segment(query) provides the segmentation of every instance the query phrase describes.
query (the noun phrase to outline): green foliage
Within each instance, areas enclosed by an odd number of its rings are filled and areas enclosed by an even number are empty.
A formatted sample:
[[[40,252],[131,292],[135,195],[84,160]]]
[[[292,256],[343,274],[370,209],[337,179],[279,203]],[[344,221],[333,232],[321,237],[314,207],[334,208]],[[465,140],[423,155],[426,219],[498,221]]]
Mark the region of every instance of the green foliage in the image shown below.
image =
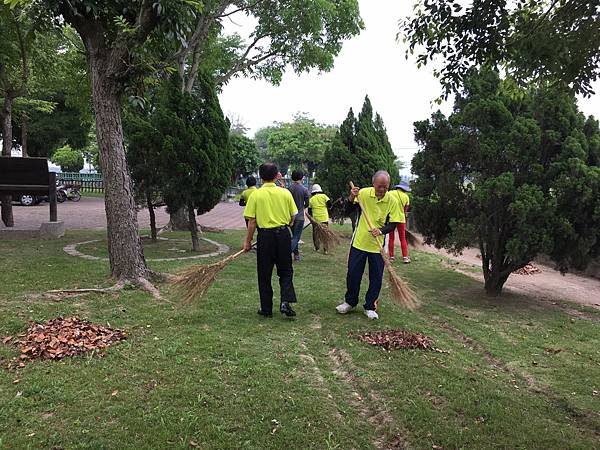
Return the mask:
[[[239,13],[248,15],[255,19],[255,26],[246,40],[237,34],[229,35],[221,34],[207,46],[207,69],[214,73],[219,83],[225,83],[235,74],[256,78],[263,78],[278,85],[285,70],[293,69],[297,74],[314,68],[320,71],[329,71],[333,66],[334,58],[341,50],[343,41],[357,35],[364,26],[359,13],[358,0],[296,0],[288,2],[280,2],[276,0],[243,0],[231,3]],[[221,7],[222,2],[208,2],[206,10],[207,15]]]
[[[599,136],[592,119],[588,120],[587,137],[584,131],[584,116],[579,113],[573,96],[557,88],[543,87],[513,95],[496,73],[485,71],[466,80],[464,91],[457,97],[453,114],[448,119],[438,111],[428,120],[415,123],[415,138],[422,148],[413,158],[412,170],[418,177],[414,184],[414,205],[419,230],[424,234],[427,242],[456,251],[475,244],[480,249],[487,292],[493,295],[499,294],[505,281],[513,271],[525,265],[541,252],[549,253],[563,271],[570,265],[581,267],[600,252],[600,201],[599,166],[590,164],[589,149]]]
[[[157,93],[156,98],[149,100],[149,110],[130,109],[125,117],[125,129],[128,145],[128,161],[136,189],[161,195],[171,211],[190,206],[200,214],[209,211],[217,204],[230,181],[233,163],[229,141],[229,129],[219,105],[214,87],[207,76],[200,75],[198,88],[190,94],[183,93],[173,78],[164,82]]]
[[[593,94],[592,85],[600,73],[600,29],[597,24],[600,20],[600,10],[598,1],[541,1],[521,0],[510,2],[503,0],[475,0],[463,9],[464,2],[444,0],[419,0],[415,6],[413,16],[401,21],[400,32],[409,45],[407,54],[416,52],[418,67],[440,58],[440,68],[433,71],[441,80],[446,95],[459,88],[467,75],[472,68],[486,66],[507,69],[509,74],[520,81],[552,79],[572,86],[576,92],[588,95]]]
[[[325,152],[323,160],[318,172],[317,180],[332,199],[344,198],[348,195],[350,181],[361,187],[370,186],[372,182],[372,175],[379,170],[387,170],[390,174],[393,184],[399,181],[398,169],[395,162],[396,158],[391,148],[382,118],[377,114],[373,119],[373,111],[371,103],[367,95],[357,120],[351,107],[330,146]],[[339,202],[332,211],[335,218],[340,218],[344,216],[344,210]]]
[[[301,114],[296,114],[293,122],[276,124],[269,129],[266,153],[267,158],[277,163],[281,168],[283,173],[287,172],[289,167],[302,169],[310,174],[317,170],[322,160],[326,148],[330,146],[335,133],[335,127],[316,123],[313,119]]]
[[[84,165],[84,161],[82,151],[71,148],[69,145],[64,145],[64,146],[56,150],[52,156],[51,161],[55,164],[60,166],[63,172],[78,172],[82,169]]]
[[[260,162],[260,158],[257,146],[253,140],[239,133],[231,132],[230,135],[230,142],[233,164],[232,181],[237,181],[240,176],[247,176],[257,169]]]

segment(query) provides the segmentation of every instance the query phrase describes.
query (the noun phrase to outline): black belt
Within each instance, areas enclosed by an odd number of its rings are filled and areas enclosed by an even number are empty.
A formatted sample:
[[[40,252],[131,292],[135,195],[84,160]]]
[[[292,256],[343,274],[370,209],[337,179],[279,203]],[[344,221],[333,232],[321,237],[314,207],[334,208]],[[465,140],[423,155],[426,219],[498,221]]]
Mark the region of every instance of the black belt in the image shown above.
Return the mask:
[[[272,228],[258,228],[259,231],[266,232],[276,232],[284,230],[285,230],[289,227],[286,225],[284,226],[283,226]]]

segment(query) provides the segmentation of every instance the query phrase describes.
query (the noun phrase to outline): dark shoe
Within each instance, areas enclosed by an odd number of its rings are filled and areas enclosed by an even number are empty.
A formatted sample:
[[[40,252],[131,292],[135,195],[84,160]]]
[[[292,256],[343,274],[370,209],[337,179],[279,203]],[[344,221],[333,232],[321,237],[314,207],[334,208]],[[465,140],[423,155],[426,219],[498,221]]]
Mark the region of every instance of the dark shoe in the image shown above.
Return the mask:
[[[294,256],[294,260],[297,262],[300,262],[301,261],[301,257],[300,254],[295,254]]]
[[[268,318],[274,317],[273,316],[272,312],[266,312],[262,310],[259,309],[257,313],[262,316]]]
[[[296,312],[294,311],[288,302],[282,302],[280,308],[280,312],[284,314],[288,317],[292,317],[296,316]]]

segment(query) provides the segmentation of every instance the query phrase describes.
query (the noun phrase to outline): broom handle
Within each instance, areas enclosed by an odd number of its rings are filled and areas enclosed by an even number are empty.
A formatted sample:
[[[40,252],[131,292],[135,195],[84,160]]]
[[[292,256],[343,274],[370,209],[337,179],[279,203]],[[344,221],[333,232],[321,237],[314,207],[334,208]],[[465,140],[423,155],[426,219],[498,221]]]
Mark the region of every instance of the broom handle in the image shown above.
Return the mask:
[[[365,209],[362,204],[359,196],[357,196],[359,206],[361,209],[362,213],[364,216],[368,226],[371,230],[375,228],[372,224],[372,223]],[[374,237],[378,245],[381,254],[384,260],[386,266],[386,268],[389,263],[387,256],[385,253],[383,246],[379,240],[378,237]],[[350,181],[350,187],[353,188],[355,187],[352,181]]]

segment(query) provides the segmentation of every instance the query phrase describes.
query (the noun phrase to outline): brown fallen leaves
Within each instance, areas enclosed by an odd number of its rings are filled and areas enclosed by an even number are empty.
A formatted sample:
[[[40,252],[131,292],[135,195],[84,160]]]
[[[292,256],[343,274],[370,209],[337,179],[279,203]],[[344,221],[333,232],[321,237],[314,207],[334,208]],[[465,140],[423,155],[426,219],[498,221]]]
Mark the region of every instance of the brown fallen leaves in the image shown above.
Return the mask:
[[[65,357],[80,355],[89,352],[100,350],[126,338],[124,332],[100,325],[94,324],[82,319],[78,316],[64,318],[60,317],[44,323],[31,323],[29,328],[25,334],[20,335],[2,342],[7,343],[11,340],[20,348],[19,367],[23,367],[23,361],[37,359],[48,359],[59,360]]]
[[[512,272],[515,274],[522,275],[533,275],[543,272],[537,266],[530,262],[531,263],[529,263],[523,267]]]
[[[413,349],[436,350],[431,339],[423,334],[400,329],[395,330],[391,330],[371,331],[358,335],[358,339],[371,345],[382,347],[388,351],[399,349]]]

